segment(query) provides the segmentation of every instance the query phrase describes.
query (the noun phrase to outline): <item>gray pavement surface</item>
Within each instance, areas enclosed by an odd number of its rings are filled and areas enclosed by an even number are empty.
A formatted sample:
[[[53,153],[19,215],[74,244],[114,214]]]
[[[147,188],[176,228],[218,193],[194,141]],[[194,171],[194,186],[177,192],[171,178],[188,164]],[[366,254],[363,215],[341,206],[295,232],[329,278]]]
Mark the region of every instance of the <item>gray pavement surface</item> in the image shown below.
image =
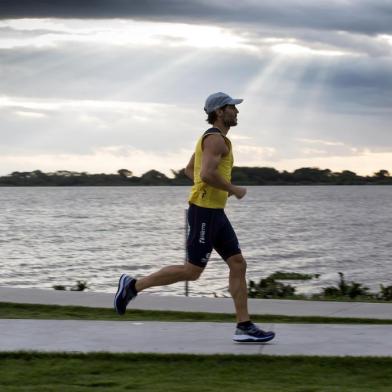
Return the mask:
[[[286,324],[262,325],[262,329],[272,329],[278,334],[274,340],[265,344],[235,344],[231,339],[234,332],[234,323],[135,322],[123,321],[0,319],[0,351],[26,350],[43,351],[87,352],[105,351],[114,352],[184,353],[199,354],[312,355],[392,356],[392,325],[358,325]],[[249,299],[250,314],[270,314],[304,316],[323,316],[386,319],[392,319],[392,304],[304,301]],[[6,287],[0,287],[0,302],[65,305],[112,308],[114,293],[76,292]],[[234,313],[232,300],[228,298],[161,296],[143,293],[130,303],[127,311],[134,309],[229,313]]]
[[[234,332],[234,325],[226,323],[195,322],[191,323],[177,322],[135,322],[64,320],[21,320],[0,319],[0,351],[29,350],[51,352],[55,351],[74,352],[93,352],[102,351],[113,352],[156,353],[228,354],[279,355],[360,356],[392,356],[392,326],[372,325],[358,325],[286,324],[264,325],[262,327],[274,329],[278,336],[271,342],[264,344],[244,344],[234,343],[231,339]]]
[[[249,309],[251,314],[263,314],[297,316],[317,316],[386,319],[392,319],[392,304],[384,303],[329,302],[323,301],[278,300],[258,299],[249,299]],[[68,305],[94,307],[112,308],[114,293],[82,292],[59,291],[46,289],[4,287],[0,287],[0,302],[8,302],[38,304]],[[224,313],[234,313],[232,298],[219,298],[172,296],[162,296],[150,294],[144,292],[129,304],[129,309],[184,311]]]

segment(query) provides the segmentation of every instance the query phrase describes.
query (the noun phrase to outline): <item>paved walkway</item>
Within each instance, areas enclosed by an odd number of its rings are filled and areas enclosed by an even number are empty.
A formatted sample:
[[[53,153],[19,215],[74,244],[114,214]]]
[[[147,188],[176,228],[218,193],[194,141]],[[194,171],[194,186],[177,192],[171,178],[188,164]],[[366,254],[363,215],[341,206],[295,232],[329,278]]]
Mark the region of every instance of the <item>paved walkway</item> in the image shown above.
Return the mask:
[[[273,329],[277,334],[277,338],[266,344],[239,344],[231,341],[234,330],[234,323],[135,322],[125,321],[43,320],[11,319],[0,319],[0,351],[23,350],[80,352],[108,351],[113,352],[193,353],[198,354],[313,355],[392,356],[392,325],[359,325],[287,324],[261,325],[266,329]],[[381,304],[272,300],[250,300],[250,309],[252,314],[308,315],[315,316],[354,317],[382,319],[392,319],[392,304]],[[85,292],[66,292],[62,291],[0,287],[0,302],[69,305],[112,308],[113,294]],[[228,298],[164,297],[144,293],[131,303],[129,309],[145,309],[227,313],[233,313],[232,300]]]
[[[191,323],[177,322],[135,322],[64,320],[15,320],[1,319],[0,324],[0,351],[25,350],[79,352],[95,352],[99,351],[122,352],[216,354],[288,355],[355,356],[392,356],[392,326],[367,325],[278,324],[264,326],[276,330],[277,336],[272,342],[264,344],[240,344],[232,342],[233,324],[225,323],[195,322]]]
[[[250,314],[286,315],[291,316],[317,316],[386,319],[392,319],[392,304],[384,303],[367,303],[284,300],[249,299]],[[0,287],[0,302],[13,302],[20,303],[66,305],[112,308],[114,294],[89,292],[77,292],[35,289],[25,289],[6,287]],[[221,298],[166,296],[161,296],[143,293],[130,303],[130,308],[137,309],[183,311],[225,313],[234,313],[232,298]]]

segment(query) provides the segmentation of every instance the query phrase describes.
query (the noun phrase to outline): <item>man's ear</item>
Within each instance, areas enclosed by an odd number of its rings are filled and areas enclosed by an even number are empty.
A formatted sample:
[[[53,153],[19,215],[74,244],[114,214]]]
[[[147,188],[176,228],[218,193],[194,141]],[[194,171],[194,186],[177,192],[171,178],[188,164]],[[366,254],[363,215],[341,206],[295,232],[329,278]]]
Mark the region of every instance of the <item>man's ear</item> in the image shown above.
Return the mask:
[[[215,111],[217,115],[217,117],[222,116],[222,115],[224,111],[222,108],[218,108],[220,109],[216,109],[216,111]]]

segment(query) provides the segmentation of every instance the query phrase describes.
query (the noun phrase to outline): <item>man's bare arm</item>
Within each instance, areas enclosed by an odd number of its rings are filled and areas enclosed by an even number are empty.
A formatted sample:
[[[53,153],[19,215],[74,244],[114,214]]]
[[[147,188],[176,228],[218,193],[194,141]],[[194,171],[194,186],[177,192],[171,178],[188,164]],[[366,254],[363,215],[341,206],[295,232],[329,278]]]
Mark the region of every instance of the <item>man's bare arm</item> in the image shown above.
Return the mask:
[[[222,157],[229,152],[224,139],[219,135],[210,135],[204,140],[203,149],[201,173],[201,180],[214,187],[228,192],[229,195],[234,194],[239,199],[243,198],[246,193],[246,188],[235,186],[223,178],[218,171],[218,166]]]
[[[194,163],[195,155],[194,153],[190,159],[190,160],[185,169],[185,173],[187,177],[194,181]]]

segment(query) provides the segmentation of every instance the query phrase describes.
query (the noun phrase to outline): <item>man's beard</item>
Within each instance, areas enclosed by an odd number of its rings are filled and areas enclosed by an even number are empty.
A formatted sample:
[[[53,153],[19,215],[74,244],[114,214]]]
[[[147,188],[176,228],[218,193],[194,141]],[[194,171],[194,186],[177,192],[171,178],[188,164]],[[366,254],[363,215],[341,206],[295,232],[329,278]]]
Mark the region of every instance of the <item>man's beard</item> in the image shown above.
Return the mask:
[[[235,118],[230,118],[232,119],[228,119],[224,120],[224,123],[225,127],[229,127],[236,126],[237,124],[237,119]]]

